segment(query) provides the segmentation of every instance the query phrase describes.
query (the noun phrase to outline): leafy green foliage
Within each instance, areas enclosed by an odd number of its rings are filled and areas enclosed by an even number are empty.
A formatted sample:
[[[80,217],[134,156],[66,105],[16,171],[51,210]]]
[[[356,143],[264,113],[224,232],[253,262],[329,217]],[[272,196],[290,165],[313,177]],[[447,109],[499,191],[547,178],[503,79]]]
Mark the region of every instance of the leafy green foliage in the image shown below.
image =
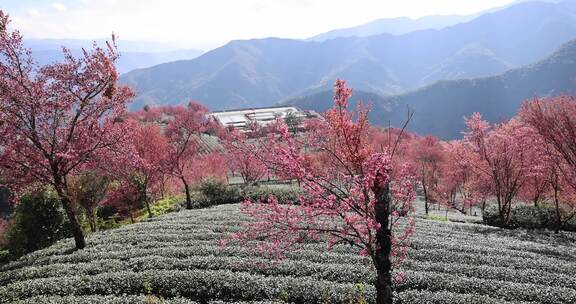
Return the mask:
[[[254,201],[266,199],[274,195],[280,203],[289,202],[297,202],[303,193],[301,189],[291,186],[282,186],[278,185],[264,186],[251,186],[243,188],[236,186],[229,186],[216,179],[207,178],[202,181],[198,187],[199,192],[194,195],[193,200],[193,205],[195,209],[225,204],[232,204],[239,203],[248,198]]]
[[[9,197],[8,189],[5,188],[0,186],[0,216],[7,215],[8,215],[13,211],[13,207],[11,205],[9,201]]]
[[[17,257],[25,254],[51,245],[62,238],[70,236],[70,232],[68,222],[62,209],[59,200],[54,192],[50,190],[44,190],[40,192],[28,194],[22,197],[13,214],[11,220],[7,235],[7,248],[12,256]]]
[[[511,216],[510,228],[543,229],[555,229],[557,222],[556,210],[554,206],[543,203],[537,206],[522,204],[518,204],[512,207]],[[483,215],[483,220],[485,224],[498,227],[501,226],[497,206],[491,205],[486,208]],[[576,217],[561,226],[562,230],[571,231],[576,231]],[[565,211],[561,209],[561,214],[565,214]]]
[[[172,196],[163,198],[157,201],[151,205],[151,209],[152,213],[156,216],[178,211],[183,210],[184,206],[183,205],[184,200],[183,196],[179,195],[180,196]],[[145,208],[139,212],[137,220],[143,220],[148,217]]]

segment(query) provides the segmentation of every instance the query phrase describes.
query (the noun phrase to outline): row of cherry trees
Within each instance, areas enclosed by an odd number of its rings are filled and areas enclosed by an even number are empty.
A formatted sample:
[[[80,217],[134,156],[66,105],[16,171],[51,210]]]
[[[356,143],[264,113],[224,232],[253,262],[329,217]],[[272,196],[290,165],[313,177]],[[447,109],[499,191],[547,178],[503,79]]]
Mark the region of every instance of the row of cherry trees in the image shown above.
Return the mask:
[[[436,203],[463,213],[474,205],[484,207],[487,201],[497,205],[501,225],[506,226],[510,225],[512,205],[516,203],[552,203],[556,208],[558,229],[576,213],[576,144],[576,103],[573,97],[560,96],[542,99],[538,98],[526,102],[517,116],[504,123],[490,124],[477,113],[465,119],[467,129],[462,140],[443,142],[432,136],[422,137],[415,136],[407,142],[407,156],[417,168],[417,174],[423,193],[427,214],[430,203]]]
[[[191,206],[189,185],[208,172],[223,176],[227,170],[222,156],[217,153],[199,153],[202,134],[207,132],[212,124],[207,118],[205,108],[192,102],[188,107],[169,107],[150,109],[128,114],[125,107],[134,95],[132,89],[117,84],[118,76],[114,63],[119,58],[114,35],[104,48],[94,44],[91,50],[84,50],[81,57],[75,58],[68,49],[63,48],[64,61],[42,66],[35,62],[29,49],[25,48],[19,31],[9,31],[9,17],[0,10],[0,138],[0,173],[16,200],[21,194],[50,185],[57,194],[69,220],[77,248],[85,248],[84,235],[76,213],[79,205],[86,209],[91,229],[95,229],[95,208],[102,203],[108,203],[125,210],[131,215],[135,204],[143,202],[152,217],[150,203],[178,181],[186,191],[187,207]]]

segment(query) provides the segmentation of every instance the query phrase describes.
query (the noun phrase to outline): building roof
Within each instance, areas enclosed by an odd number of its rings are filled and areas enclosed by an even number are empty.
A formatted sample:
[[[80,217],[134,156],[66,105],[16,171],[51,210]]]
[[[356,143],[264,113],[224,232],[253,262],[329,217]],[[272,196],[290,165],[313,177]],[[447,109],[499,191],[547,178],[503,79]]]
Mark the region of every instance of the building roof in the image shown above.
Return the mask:
[[[255,122],[261,125],[266,125],[274,121],[278,117],[282,118],[286,117],[289,113],[293,113],[297,115],[306,116],[306,114],[297,108],[292,106],[279,106],[277,107],[257,108],[232,110],[213,112],[209,114],[211,116],[224,126],[233,126],[242,129],[246,127],[249,122]]]

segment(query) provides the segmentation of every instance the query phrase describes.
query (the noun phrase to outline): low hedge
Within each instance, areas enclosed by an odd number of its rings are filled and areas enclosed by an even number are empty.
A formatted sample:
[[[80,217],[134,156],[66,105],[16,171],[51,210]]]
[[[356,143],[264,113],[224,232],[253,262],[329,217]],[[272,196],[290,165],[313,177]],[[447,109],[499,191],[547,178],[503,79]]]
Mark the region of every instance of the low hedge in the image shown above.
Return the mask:
[[[16,304],[139,304],[161,304],[198,304],[198,302],[183,298],[178,298],[166,299],[152,295],[144,296],[145,295],[133,296],[129,295],[119,296],[115,296],[107,295],[103,296],[97,295],[86,295],[82,296],[37,296],[27,299],[14,302]]]
[[[274,195],[280,203],[291,202],[297,202],[304,192],[300,189],[296,187],[286,186],[251,186],[244,188],[237,186],[229,186],[217,180],[209,179],[201,182],[198,188],[199,192],[193,199],[193,206],[195,209],[200,208],[204,208],[217,205],[240,203],[248,198],[254,201],[264,200]]]
[[[557,218],[556,209],[554,206],[547,204],[541,204],[537,206],[524,204],[517,204],[512,207],[510,218],[507,228],[543,229],[548,229],[555,230],[557,226]],[[483,222],[486,224],[491,226],[504,227],[500,220],[498,208],[496,205],[491,205],[484,210],[483,217]],[[562,224],[559,230],[572,231],[576,231],[576,216],[567,222]],[[561,217],[564,218],[568,212],[561,208]]]
[[[219,299],[228,301],[243,300],[248,301],[257,300],[282,299],[291,303],[345,303],[356,302],[360,297],[374,298],[374,289],[371,285],[365,287],[365,294],[361,294],[355,284],[349,283],[337,283],[313,280],[305,277],[270,277],[226,270],[214,271],[191,270],[185,271],[175,271],[154,270],[154,271],[106,273],[92,276],[77,276],[45,278],[13,283],[0,288],[0,300],[12,301],[44,295],[66,296],[95,295],[134,295],[150,293],[168,298],[177,297],[183,297],[202,302]]]

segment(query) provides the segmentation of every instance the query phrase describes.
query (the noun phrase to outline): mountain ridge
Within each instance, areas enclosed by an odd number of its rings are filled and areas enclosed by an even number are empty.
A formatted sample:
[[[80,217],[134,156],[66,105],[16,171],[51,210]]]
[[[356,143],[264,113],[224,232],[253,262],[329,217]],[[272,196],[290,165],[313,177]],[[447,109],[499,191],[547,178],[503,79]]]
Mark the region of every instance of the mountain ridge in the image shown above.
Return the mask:
[[[159,43],[140,41],[126,41],[120,40],[117,45],[121,55],[116,64],[117,71],[122,74],[137,69],[151,67],[163,63],[181,60],[188,60],[196,58],[201,55],[204,51],[192,49],[180,49]],[[105,47],[105,39],[90,40],[72,39],[29,39],[24,41],[24,45],[32,50],[32,54],[34,58],[39,64],[44,65],[63,60],[62,47],[65,46],[71,51],[74,56],[78,57],[82,56],[82,48],[91,48],[94,42],[101,47]]]
[[[398,36],[384,34],[362,38],[356,37],[338,38],[320,42],[275,38],[233,41],[222,47],[212,50],[193,60],[170,63],[128,73],[121,76],[121,82],[134,86],[139,96],[132,107],[136,109],[146,104],[174,104],[183,103],[190,99],[200,100],[213,110],[242,107],[267,106],[292,97],[307,95],[329,88],[336,78],[347,79],[351,86],[360,90],[385,95],[395,95],[421,87],[441,79],[498,75],[509,69],[525,65],[545,57],[562,44],[576,37],[576,2],[551,3],[526,2],[495,12],[483,15],[469,22],[448,27],[441,30],[422,30]],[[480,51],[472,52],[464,50],[475,48]]]
[[[383,126],[390,124],[397,126],[402,124],[405,119],[407,106],[415,111],[413,119],[407,129],[423,135],[432,134],[445,139],[454,139],[460,137],[465,128],[463,117],[469,116],[474,112],[480,112],[485,119],[494,123],[504,121],[514,116],[523,102],[528,99],[537,96],[544,97],[565,94],[576,94],[576,39],[566,43],[546,58],[531,64],[505,72],[499,75],[486,77],[454,80],[442,80],[410,92],[394,96],[372,96],[373,110],[370,115],[370,119],[373,123]],[[331,91],[325,91],[315,95],[284,101],[283,104],[292,104],[306,110],[324,111],[331,106]],[[357,100],[358,96],[353,92],[353,101]]]

